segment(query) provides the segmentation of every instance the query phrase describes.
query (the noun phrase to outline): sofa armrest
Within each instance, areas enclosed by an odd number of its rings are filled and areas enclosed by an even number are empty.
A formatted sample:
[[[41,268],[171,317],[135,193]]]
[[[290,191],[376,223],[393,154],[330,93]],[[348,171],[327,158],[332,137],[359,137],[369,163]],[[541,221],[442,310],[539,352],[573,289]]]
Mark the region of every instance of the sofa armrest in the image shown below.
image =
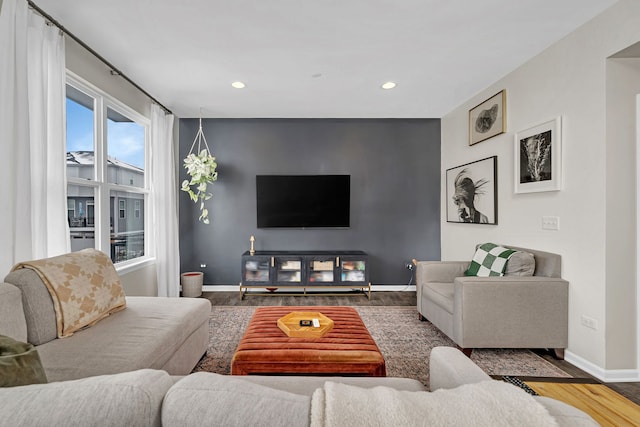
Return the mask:
[[[416,261],[416,284],[434,282],[452,283],[456,277],[463,276],[470,263],[469,261]]]
[[[451,389],[461,385],[485,381],[492,378],[488,375],[457,348],[440,346],[432,349],[430,355],[429,374],[430,382],[429,387],[430,391],[434,391],[438,389]]]
[[[538,277],[505,276],[501,277],[457,277],[454,282],[454,341],[463,348],[491,347],[506,348],[566,348],[568,339],[568,281],[558,278]]]
[[[3,313],[0,317],[0,335],[5,335],[19,341],[27,342],[27,325],[23,308],[22,295],[21,291],[14,285],[6,283],[0,283],[0,313]]]

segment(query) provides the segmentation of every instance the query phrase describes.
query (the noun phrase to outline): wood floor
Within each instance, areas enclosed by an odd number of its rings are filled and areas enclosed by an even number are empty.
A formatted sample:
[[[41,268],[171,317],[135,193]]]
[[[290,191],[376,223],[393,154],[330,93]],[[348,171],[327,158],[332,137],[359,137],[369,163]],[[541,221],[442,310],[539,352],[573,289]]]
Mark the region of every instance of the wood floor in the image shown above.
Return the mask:
[[[546,382],[526,381],[525,383],[540,395],[550,397],[567,403],[587,413],[603,427],[637,426],[640,422],[640,405],[631,404],[625,399],[608,387],[601,384],[558,382]]]
[[[313,306],[326,305],[371,306],[416,306],[416,293],[409,291],[403,292],[371,292],[371,301],[363,293],[358,293],[336,296],[323,296],[319,295],[303,296],[280,296],[276,293],[268,296],[247,296],[241,300],[239,292],[204,292],[203,297],[209,299],[213,305],[228,306],[260,306],[277,305],[282,306],[305,305]],[[569,374],[577,378],[588,378],[597,380],[586,372],[563,360],[557,360],[548,352],[544,350],[533,350],[539,355]],[[631,383],[606,383],[607,386],[640,406],[640,381]]]
[[[241,301],[239,292],[204,292],[203,296],[211,301],[212,305],[233,306],[291,306],[296,305],[305,306],[305,305],[314,306],[416,306],[416,292],[371,292],[371,301],[361,292],[345,292],[345,295],[335,296],[316,295],[298,296],[279,296],[278,292],[265,296],[245,296]]]

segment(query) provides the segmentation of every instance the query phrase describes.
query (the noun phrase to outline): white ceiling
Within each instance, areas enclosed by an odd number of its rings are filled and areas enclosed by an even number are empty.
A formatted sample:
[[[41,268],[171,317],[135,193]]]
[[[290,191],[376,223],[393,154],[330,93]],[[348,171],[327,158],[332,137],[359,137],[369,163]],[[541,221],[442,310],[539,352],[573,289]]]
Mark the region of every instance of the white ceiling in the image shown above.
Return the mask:
[[[180,117],[289,118],[437,118],[441,117],[613,4],[615,0],[194,0],[33,0],[36,4]],[[388,79],[398,83],[394,90],[383,90],[379,86]],[[246,82],[246,88],[239,90],[229,86],[235,80]]]

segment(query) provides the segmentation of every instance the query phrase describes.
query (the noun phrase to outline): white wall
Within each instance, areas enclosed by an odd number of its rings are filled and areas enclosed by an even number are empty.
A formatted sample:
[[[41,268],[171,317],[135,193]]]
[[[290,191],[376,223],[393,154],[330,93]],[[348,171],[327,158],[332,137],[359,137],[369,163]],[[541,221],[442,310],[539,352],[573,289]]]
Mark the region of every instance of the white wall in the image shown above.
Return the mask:
[[[606,204],[607,208],[606,249],[606,323],[605,327],[607,363],[608,368],[623,368],[635,365],[631,352],[621,352],[617,350],[635,341],[634,329],[630,326],[639,324],[631,314],[635,312],[637,301],[635,297],[635,287],[636,275],[627,265],[636,251],[636,241],[628,236],[635,234],[636,224],[636,181],[635,177],[636,163],[636,95],[640,93],[640,58],[612,58],[607,61],[606,75],[607,103],[606,115],[607,119],[607,181]],[[629,255],[621,257],[621,253]]]
[[[150,117],[151,105],[150,99],[120,76],[115,76],[110,74],[111,69],[101,61],[68,36],[65,37],[66,58],[66,67],[70,70],[136,111],[146,117]]]
[[[117,99],[146,117],[150,117],[151,102],[147,96],[143,94],[121,77],[111,75],[108,67],[77,43],[70,38],[66,36],[66,68]],[[126,295],[157,296],[156,263],[149,263],[140,267],[124,270],[118,270],[123,286]]]
[[[486,241],[529,247],[563,254],[563,277],[570,281],[569,340],[567,359],[603,379],[620,370],[637,369],[635,329],[636,306],[631,304],[615,305],[625,298],[635,300],[635,224],[631,219],[635,218],[635,141],[608,131],[607,116],[607,58],[640,40],[640,1],[622,0],[613,7],[446,115],[442,121],[442,170],[493,155],[498,155],[498,226],[442,223],[442,260],[470,259],[475,244]],[[514,194],[514,133],[556,117],[563,116],[563,190],[558,192]],[[468,110],[502,89],[507,89],[507,133],[468,147]],[[560,216],[560,231],[541,230],[541,220],[544,215]],[[597,330],[587,328],[580,323],[582,314],[597,320]],[[445,189],[442,185],[442,219],[446,222]],[[613,196],[607,189],[622,191],[623,196]],[[619,124],[629,126],[628,120],[621,118]],[[618,334],[623,327],[631,331]]]

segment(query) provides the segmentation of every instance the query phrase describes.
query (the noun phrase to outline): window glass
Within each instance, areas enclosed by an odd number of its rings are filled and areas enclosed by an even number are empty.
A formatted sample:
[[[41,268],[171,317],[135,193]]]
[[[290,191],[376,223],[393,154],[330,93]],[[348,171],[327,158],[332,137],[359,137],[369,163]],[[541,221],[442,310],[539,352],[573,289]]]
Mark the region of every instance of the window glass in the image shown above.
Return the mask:
[[[125,185],[144,188],[145,146],[145,127],[110,108],[107,108],[107,136],[108,158],[108,171],[107,182],[115,184]]]
[[[111,242],[111,257],[114,262],[119,262],[134,258],[139,257],[144,255],[144,195],[139,193],[119,191],[112,190],[110,193],[111,218],[118,218],[112,223]],[[129,212],[128,210],[133,210],[136,205],[140,206],[142,214],[136,217],[133,211]]]
[[[86,222],[87,226],[94,226],[95,224],[95,206],[93,201],[87,200],[87,211]]]
[[[67,177],[91,180],[95,180],[95,174],[94,167],[95,161],[94,157],[95,147],[94,117],[95,99],[71,86],[67,85],[66,112],[66,131]]]
[[[70,220],[74,218],[75,218],[75,199],[70,198],[69,197],[67,201],[68,219]]]
[[[68,219],[70,231],[71,249],[74,252],[82,249],[95,247],[95,229],[93,223],[93,209],[89,210],[89,206],[93,207],[95,192],[94,188],[87,186],[68,184],[67,189],[68,197],[67,201],[68,207]],[[88,207],[86,210],[75,209],[80,205]]]

